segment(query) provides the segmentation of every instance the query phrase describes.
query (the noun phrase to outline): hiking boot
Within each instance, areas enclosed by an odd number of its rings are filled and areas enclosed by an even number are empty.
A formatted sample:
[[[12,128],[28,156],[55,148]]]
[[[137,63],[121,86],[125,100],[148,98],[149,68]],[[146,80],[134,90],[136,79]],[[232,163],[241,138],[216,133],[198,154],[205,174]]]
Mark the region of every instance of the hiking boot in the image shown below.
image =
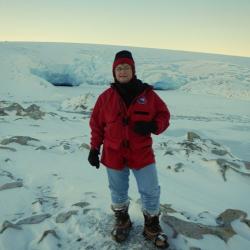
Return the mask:
[[[164,249],[169,247],[168,240],[167,236],[163,232],[161,227],[159,223],[159,215],[153,216],[148,215],[150,214],[145,214],[144,212],[144,217],[145,221],[143,234],[145,238],[146,238],[152,241],[156,247]]]
[[[122,242],[126,240],[128,236],[132,226],[132,223],[129,216],[128,211],[128,207],[123,207],[125,208],[114,209],[112,208],[113,212],[114,210],[116,220],[115,223],[114,227],[111,233],[113,239],[117,242]]]

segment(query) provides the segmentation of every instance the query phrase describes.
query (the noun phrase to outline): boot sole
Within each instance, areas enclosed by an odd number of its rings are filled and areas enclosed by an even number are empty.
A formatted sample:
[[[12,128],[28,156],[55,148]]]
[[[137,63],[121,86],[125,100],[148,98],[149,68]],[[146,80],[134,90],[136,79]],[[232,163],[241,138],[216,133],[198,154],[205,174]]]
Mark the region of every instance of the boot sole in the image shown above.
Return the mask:
[[[143,231],[143,235],[145,238],[146,239],[152,242],[153,242],[154,245],[158,248],[163,249],[167,249],[169,246],[167,239],[166,240],[164,244],[166,245],[157,245],[157,243],[156,243],[158,235],[154,237],[154,236],[151,237],[144,232],[146,231]]]

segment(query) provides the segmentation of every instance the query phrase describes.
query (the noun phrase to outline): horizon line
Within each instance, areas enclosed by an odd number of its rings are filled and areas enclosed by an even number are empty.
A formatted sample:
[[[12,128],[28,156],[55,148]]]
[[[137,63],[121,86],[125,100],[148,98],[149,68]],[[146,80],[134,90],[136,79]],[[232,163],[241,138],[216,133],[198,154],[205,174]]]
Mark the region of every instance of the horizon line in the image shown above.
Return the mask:
[[[73,44],[80,44],[85,45],[83,44],[90,45],[96,45],[109,46],[126,47],[139,48],[143,49],[147,49],[166,50],[175,52],[194,53],[207,54],[214,55],[227,56],[234,57],[249,58],[250,60],[250,55],[248,56],[239,55],[233,54],[224,54],[216,52],[197,51],[186,50],[180,49],[173,49],[163,48],[149,47],[145,47],[130,45],[122,44],[124,45],[118,44],[110,44],[98,43],[80,42],[75,42],[51,41],[46,41],[28,40],[0,40],[0,42],[5,42],[16,43],[20,42],[21,43],[54,43]]]

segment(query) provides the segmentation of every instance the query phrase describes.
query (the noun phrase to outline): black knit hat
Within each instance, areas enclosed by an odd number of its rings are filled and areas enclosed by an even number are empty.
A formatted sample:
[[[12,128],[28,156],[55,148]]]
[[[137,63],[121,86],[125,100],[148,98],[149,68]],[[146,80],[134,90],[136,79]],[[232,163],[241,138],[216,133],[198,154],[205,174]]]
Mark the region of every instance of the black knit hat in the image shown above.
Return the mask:
[[[135,73],[135,65],[134,60],[132,56],[132,53],[131,52],[126,50],[123,50],[116,53],[115,58],[114,60],[112,69],[114,78],[115,78],[115,71],[114,73],[115,68],[117,65],[125,63],[130,65],[132,67],[133,75],[134,77]]]
[[[132,60],[134,62],[132,55],[132,53],[131,52],[126,50],[121,50],[123,51],[120,51],[116,53],[114,61],[115,61],[119,58],[128,58]]]

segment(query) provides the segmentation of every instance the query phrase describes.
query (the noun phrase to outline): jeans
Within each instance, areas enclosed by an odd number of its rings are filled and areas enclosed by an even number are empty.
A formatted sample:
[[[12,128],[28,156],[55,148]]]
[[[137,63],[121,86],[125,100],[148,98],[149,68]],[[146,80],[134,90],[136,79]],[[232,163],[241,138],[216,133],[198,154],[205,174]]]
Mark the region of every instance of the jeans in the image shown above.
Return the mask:
[[[149,165],[138,170],[130,169],[127,167],[122,170],[115,170],[110,168],[106,168],[107,170],[110,191],[111,191],[112,206],[115,210],[115,208],[122,208],[129,205],[128,193],[129,185],[129,175],[131,170],[135,177],[137,184],[138,190],[140,194],[142,203],[142,212],[152,215],[158,215],[160,210],[160,187],[158,181],[157,173],[155,163]]]

